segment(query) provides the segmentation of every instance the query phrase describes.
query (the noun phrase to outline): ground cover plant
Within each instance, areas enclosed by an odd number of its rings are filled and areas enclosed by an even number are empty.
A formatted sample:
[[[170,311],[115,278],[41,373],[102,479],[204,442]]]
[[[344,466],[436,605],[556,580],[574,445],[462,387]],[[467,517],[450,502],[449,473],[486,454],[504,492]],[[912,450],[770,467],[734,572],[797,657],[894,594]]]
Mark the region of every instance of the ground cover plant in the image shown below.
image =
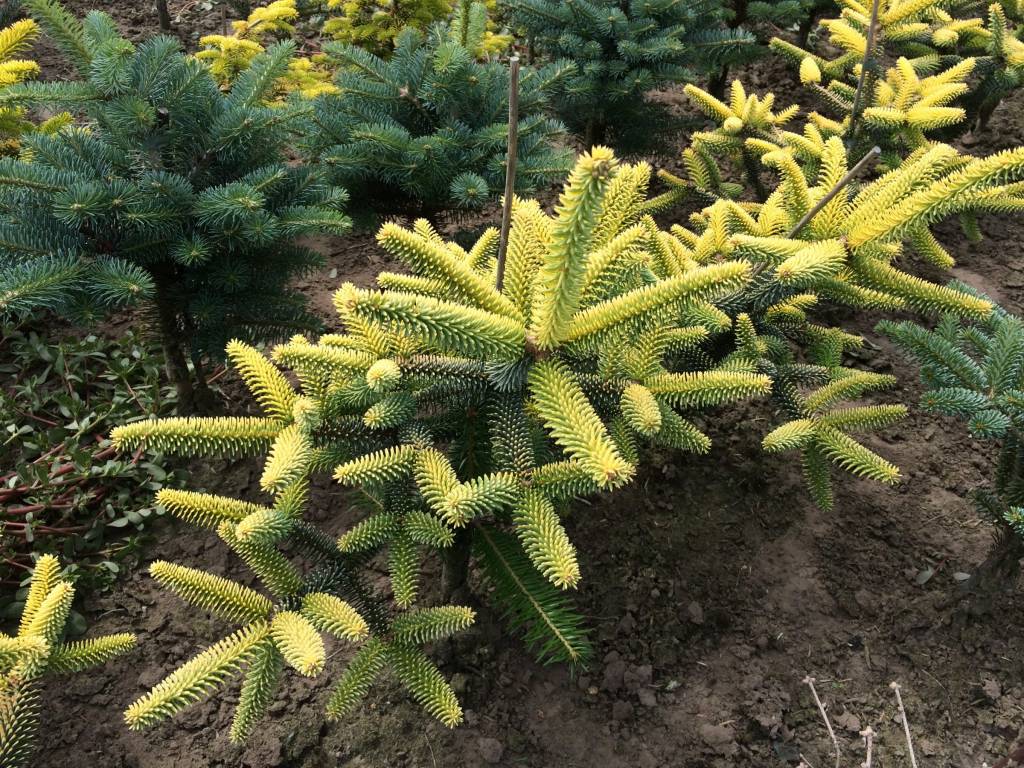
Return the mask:
[[[138,533],[156,513],[151,497],[161,487],[181,484],[182,471],[166,466],[161,457],[119,456],[108,441],[111,428],[128,420],[173,415],[177,395],[164,379],[158,345],[129,331],[114,341],[92,336],[77,339],[65,330],[42,336],[36,332],[5,325],[0,336],[7,352],[0,368],[5,383],[0,391],[0,463],[5,469],[0,479],[0,507],[3,519],[0,576],[9,589],[16,587],[32,566],[31,555],[52,552],[63,556],[80,586],[108,586],[128,555],[138,554]]]
[[[226,94],[221,92],[203,64],[181,53],[177,40],[159,36],[137,47],[120,36],[109,17],[95,11],[80,22],[50,0],[27,2],[83,78],[77,82],[20,84],[3,91],[5,105],[67,105],[85,116],[87,123],[50,134],[31,134],[18,158],[4,158],[0,202],[4,240],[0,258],[0,311],[9,316],[50,309],[89,324],[110,310],[144,300],[151,309],[183,410],[209,409],[212,398],[205,381],[205,356],[219,356],[228,338],[272,338],[317,325],[287,281],[318,263],[319,255],[295,241],[303,233],[348,231],[349,220],[341,210],[347,196],[326,181],[318,167],[287,165],[283,152],[302,116],[302,107],[270,108],[262,103],[288,69],[292,44],[280,43],[253,63]]]

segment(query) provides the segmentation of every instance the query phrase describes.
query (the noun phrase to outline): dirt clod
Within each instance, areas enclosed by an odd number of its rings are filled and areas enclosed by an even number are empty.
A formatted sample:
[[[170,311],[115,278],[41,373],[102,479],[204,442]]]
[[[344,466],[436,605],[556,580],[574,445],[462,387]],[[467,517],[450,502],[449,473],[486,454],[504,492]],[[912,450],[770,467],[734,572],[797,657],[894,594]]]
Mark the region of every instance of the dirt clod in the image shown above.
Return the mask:
[[[705,723],[700,726],[700,736],[706,746],[713,752],[725,756],[734,755],[739,748],[734,739],[733,731],[728,726]]]
[[[494,738],[487,737],[479,739],[478,744],[482,759],[489,764],[495,765],[500,763],[504,752],[504,747],[501,742]]]

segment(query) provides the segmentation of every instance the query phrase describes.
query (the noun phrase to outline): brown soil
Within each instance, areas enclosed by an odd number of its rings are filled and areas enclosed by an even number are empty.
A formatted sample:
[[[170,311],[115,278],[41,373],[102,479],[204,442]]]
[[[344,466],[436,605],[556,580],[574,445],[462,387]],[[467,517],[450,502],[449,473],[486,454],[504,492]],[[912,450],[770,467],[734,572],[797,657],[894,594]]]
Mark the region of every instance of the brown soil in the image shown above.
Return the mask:
[[[707,425],[716,445],[708,457],[656,456],[634,485],[620,493],[578,504],[567,523],[582,558],[580,601],[594,628],[595,659],[574,678],[565,667],[541,667],[484,612],[473,638],[444,670],[462,694],[467,723],[451,732],[427,718],[392,681],[374,687],[363,709],[343,723],[324,724],[325,693],[349,655],[340,647],[318,681],[290,678],[258,732],[243,749],[230,745],[226,735],[238,689],[194,707],[168,724],[137,735],[125,729],[119,714],[127,704],[192,655],[229,630],[156,588],[140,566],[114,593],[85,600],[92,632],[133,630],[139,635],[139,649],[121,663],[49,685],[38,768],[198,768],[202,766],[362,766],[454,766],[750,767],[834,764],[830,743],[803,678],[811,674],[836,726],[845,768],[864,760],[857,732],[868,725],[878,731],[875,767],[909,765],[890,681],[901,683],[920,765],[976,768],[1003,755],[1019,736],[1024,688],[1024,596],[1015,591],[996,598],[993,611],[962,626],[944,604],[957,590],[957,574],[970,573],[992,542],[990,525],[976,515],[967,497],[992,471],[992,448],[965,436],[964,425],[915,413],[870,444],[905,469],[905,481],[894,489],[843,477],[834,512],[822,513],[808,500],[794,459],[762,455],[759,444],[773,417],[762,404],[716,415]],[[940,230],[958,260],[957,276],[990,293],[1012,311],[1024,310],[1024,223],[991,216],[983,244],[969,245],[952,225]],[[321,243],[329,265],[302,285],[325,318],[332,317],[330,293],[345,278],[365,285],[389,261],[368,235]],[[168,521],[158,527],[151,555],[239,578],[250,578],[217,538]],[[902,400],[915,405],[920,392],[916,371],[870,330],[876,319],[845,314],[845,324],[869,339],[858,363],[899,376]],[[193,488],[257,498],[259,465],[246,461],[197,463]],[[974,150],[988,152],[1024,143],[1024,93],[1000,110]],[[343,531],[361,516],[338,487],[323,483],[314,496],[309,517],[332,533]],[[783,83],[781,102],[794,93],[788,73],[759,65],[750,82]]]

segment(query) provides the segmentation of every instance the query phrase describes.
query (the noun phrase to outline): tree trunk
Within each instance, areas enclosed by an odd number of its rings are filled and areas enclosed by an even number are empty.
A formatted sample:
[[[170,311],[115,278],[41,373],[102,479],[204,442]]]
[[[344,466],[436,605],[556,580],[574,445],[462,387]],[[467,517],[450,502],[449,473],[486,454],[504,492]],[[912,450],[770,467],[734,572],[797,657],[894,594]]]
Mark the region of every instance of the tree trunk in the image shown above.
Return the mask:
[[[708,92],[715,97],[719,99],[723,98],[727,81],[729,74],[729,69],[728,65],[723,65],[718,73],[710,77],[708,87]],[[733,4],[734,13],[732,19],[729,20],[728,25],[731,29],[736,29],[746,22],[748,15],[748,0],[736,0]]]
[[[409,220],[422,219],[426,220],[435,231],[444,236],[445,229],[444,228],[445,224],[444,209],[437,207],[433,202],[429,203],[425,202],[418,208],[410,208],[407,212]]]
[[[758,160],[747,148],[742,149],[742,157],[747,177],[757,197],[758,202],[763,202],[767,199],[768,193],[760,177],[760,172]]]
[[[725,94],[726,85],[729,75],[729,70],[728,66],[723,66],[718,73],[714,75],[709,79],[708,88],[708,92],[717,99],[723,99]]]
[[[986,131],[989,122],[996,108],[999,104],[999,100],[985,103],[980,107],[976,123],[978,134]]]
[[[1008,523],[1002,522],[996,540],[986,559],[977,568],[969,579],[961,585],[957,595],[946,604],[960,603],[953,621],[962,627],[973,617],[985,616],[992,612],[996,597],[1002,592],[1012,589],[1020,575],[1020,562],[1024,555],[1024,539]]]
[[[217,411],[217,401],[213,391],[207,383],[207,377],[201,355],[195,351],[191,356],[195,375],[193,384],[195,407],[195,412],[202,414],[211,414]]]
[[[159,21],[159,27],[162,32],[166,32],[168,33],[172,31],[171,17],[168,9],[167,0],[155,0],[156,9]]]
[[[798,42],[801,47],[806,48],[808,44],[810,34],[814,27],[814,26],[818,19],[818,15],[812,12],[808,16],[799,26],[798,31]]]
[[[467,583],[471,549],[471,530],[467,527],[463,527],[457,530],[454,543],[443,551],[442,584],[442,599],[445,604],[467,604],[469,599],[469,592]]]
[[[194,412],[198,414],[213,414],[217,409],[216,397],[208,384],[202,354],[193,347],[190,353],[190,358],[193,364],[194,378],[193,382],[194,400]],[[196,328],[188,310],[181,312],[184,326],[189,337],[194,340],[196,336]]]
[[[188,365],[183,349],[181,334],[178,324],[178,318],[173,299],[170,295],[166,285],[167,277],[154,275],[156,294],[155,301],[161,345],[165,356],[167,375],[177,391],[179,414],[193,414],[197,411],[196,395]]]
[[[584,143],[588,151],[594,147],[605,143],[607,134],[607,124],[602,120],[593,117],[587,120],[585,128]]]
[[[728,24],[731,28],[736,29],[746,22],[748,15],[748,4],[747,0],[737,0],[734,4],[734,15]]]
[[[999,591],[1012,587],[1020,573],[1020,562],[1024,555],[1024,539],[1007,524],[1003,523],[995,543],[984,562],[980,564],[972,576],[966,583],[967,590],[974,594],[990,596]]]

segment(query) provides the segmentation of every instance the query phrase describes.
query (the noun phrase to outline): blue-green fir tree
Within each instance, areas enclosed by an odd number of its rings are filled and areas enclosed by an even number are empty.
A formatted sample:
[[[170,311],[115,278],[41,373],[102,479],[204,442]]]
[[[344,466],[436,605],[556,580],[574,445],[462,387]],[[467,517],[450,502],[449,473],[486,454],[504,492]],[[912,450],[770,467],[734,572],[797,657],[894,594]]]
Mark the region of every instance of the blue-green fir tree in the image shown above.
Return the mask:
[[[564,81],[556,96],[559,115],[588,147],[606,142],[625,150],[651,144],[666,116],[645,100],[645,93],[661,85],[691,79],[699,74],[715,74],[727,66],[757,55],[758,47],[755,37],[743,29],[731,29],[722,22],[727,13],[721,2],[706,0],[683,2],[676,0],[504,0],[516,29],[526,37],[533,51],[543,55],[571,60],[578,65],[575,74]]]
[[[1015,581],[1024,552],[1024,320],[997,307],[985,321],[967,322],[947,315],[932,330],[907,321],[881,323],[877,328],[920,363],[922,382],[927,388],[922,398],[922,406],[927,412],[963,420],[973,438],[998,443],[999,455],[990,486],[975,492],[975,505],[980,513],[995,522],[995,543],[987,558],[976,570],[966,585],[969,593],[983,597]],[[965,285],[957,284],[959,290],[969,290]]]
[[[19,157],[0,160],[0,313],[15,316],[50,310],[87,324],[116,308],[140,303],[152,311],[184,409],[202,408],[208,395],[203,378],[203,356],[222,355],[227,340],[281,338],[318,325],[288,281],[317,264],[320,257],[297,243],[298,236],[315,232],[344,233],[351,223],[341,210],[346,194],[327,182],[319,167],[287,164],[285,153],[308,105],[265,106],[264,98],[288,65],[293,49],[290,42],[272,47],[225,94],[202,63],[184,55],[177,40],[161,36],[136,46],[120,36],[110,17],[95,11],[79,21],[53,0],[30,0],[25,4],[81,74],[81,81],[21,84],[0,92],[0,104],[72,109],[82,120],[53,135],[27,135]]]
[[[21,14],[21,0],[0,0],[0,26],[5,26],[18,19]]]
[[[392,56],[387,60],[350,44],[328,43],[324,49],[338,65],[337,86],[340,92],[323,96],[317,102],[305,140],[305,151],[312,160],[332,170],[334,180],[351,192],[353,203],[376,215],[405,214],[435,219],[446,212],[471,210],[497,198],[503,188],[507,153],[509,72],[506,63],[476,60],[475,53],[486,26],[477,24],[475,32],[438,24],[427,34],[408,28],[399,36]],[[547,94],[575,70],[571,63],[557,62],[541,67],[523,67],[519,82],[518,161],[515,192],[526,195],[560,180],[571,166],[571,153],[564,145],[565,126],[548,116]]]
[[[773,27],[777,30],[793,30],[801,44],[805,45],[809,35],[820,16],[835,7],[833,0],[732,0],[729,4],[732,10],[731,27],[746,24],[751,25],[756,34],[761,27]]]

